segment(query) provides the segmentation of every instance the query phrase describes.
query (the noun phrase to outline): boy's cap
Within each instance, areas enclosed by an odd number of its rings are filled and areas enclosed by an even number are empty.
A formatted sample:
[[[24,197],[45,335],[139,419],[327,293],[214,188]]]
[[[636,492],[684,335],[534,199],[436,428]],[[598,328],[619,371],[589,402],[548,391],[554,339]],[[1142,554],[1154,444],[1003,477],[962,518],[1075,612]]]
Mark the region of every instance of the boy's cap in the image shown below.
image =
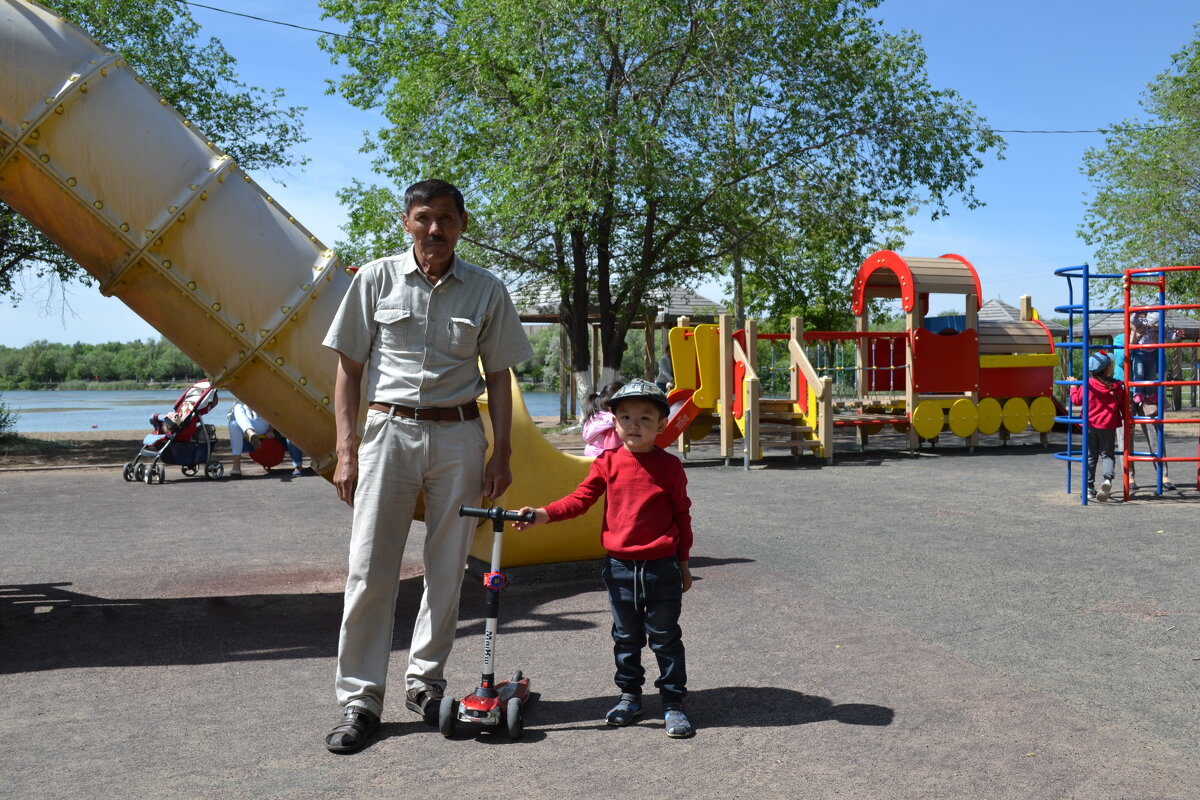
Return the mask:
[[[1088,366],[1089,372],[1094,374],[1104,371],[1113,360],[1105,353],[1101,352],[1096,352],[1089,355]]]
[[[665,393],[656,385],[643,379],[634,379],[627,383],[616,392],[605,404],[607,409],[612,411],[620,401],[633,398],[644,399],[653,402],[661,408],[665,417],[670,417],[670,408]]]

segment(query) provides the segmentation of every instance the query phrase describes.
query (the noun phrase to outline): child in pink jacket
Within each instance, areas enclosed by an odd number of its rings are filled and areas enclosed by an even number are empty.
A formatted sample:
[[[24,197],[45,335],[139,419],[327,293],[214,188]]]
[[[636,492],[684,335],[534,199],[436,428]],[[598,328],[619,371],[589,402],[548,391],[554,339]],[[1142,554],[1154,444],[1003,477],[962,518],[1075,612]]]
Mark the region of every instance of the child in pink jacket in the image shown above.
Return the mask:
[[[1089,375],[1088,382],[1089,401],[1087,411],[1089,425],[1087,444],[1087,486],[1088,496],[1102,502],[1109,500],[1115,473],[1115,447],[1117,430],[1122,426],[1125,403],[1125,388],[1123,383],[1113,378],[1113,360],[1104,352],[1095,352],[1089,357],[1088,364]],[[1071,386],[1070,399],[1073,404],[1080,405],[1083,399],[1083,386]],[[1098,461],[1102,461],[1102,482],[1099,488],[1095,488],[1095,475]],[[1068,376],[1068,380],[1075,380],[1074,376]]]
[[[616,430],[613,415],[606,405],[611,396],[624,385],[621,381],[614,381],[605,386],[601,391],[590,394],[588,399],[589,403],[588,413],[582,425],[582,437],[585,443],[583,456],[593,458],[607,450],[622,446],[622,442]]]

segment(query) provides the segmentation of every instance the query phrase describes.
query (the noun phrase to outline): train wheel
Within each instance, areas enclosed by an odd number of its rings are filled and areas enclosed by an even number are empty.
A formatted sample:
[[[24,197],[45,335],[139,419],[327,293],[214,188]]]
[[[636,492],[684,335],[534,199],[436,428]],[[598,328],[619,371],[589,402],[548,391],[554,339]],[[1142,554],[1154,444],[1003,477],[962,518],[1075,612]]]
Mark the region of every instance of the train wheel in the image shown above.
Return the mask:
[[[939,403],[930,400],[926,400],[918,403],[912,414],[912,424],[918,435],[925,439],[932,439],[940,434],[944,426],[945,414]]]
[[[1004,403],[1002,416],[1005,429],[1012,433],[1019,433],[1027,427],[1030,421],[1028,404],[1023,398],[1015,397],[1009,399]]]
[[[1003,411],[999,401],[990,397],[980,400],[977,406],[977,430],[981,433],[987,435],[995,434],[999,429],[1002,423]]]
[[[948,421],[950,429],[957,437],[967,438],[974,434],[977,428],[978,420],[978,414],[974,402],[969,398],[962,398],[954,401],[948,412]]]
[[[1057,410],[1052,398],[1042,396],[1034,399],[1031,403],[1029,409],[1030,422],[1035,431],[1042,433],[1050,432],[1053,428]]]

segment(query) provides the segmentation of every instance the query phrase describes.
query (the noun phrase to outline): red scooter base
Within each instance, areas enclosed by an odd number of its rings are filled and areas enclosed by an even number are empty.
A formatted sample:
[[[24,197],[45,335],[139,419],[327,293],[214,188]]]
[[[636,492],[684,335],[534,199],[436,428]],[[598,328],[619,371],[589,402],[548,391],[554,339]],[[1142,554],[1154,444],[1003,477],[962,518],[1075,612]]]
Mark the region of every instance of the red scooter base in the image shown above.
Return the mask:
[[[439,728],[444,737],[453,738],[458,723],[487,728],[505,727],[511,739],[517,740],[522,737],[524,708],[530,700],[530,682],[519,669],[510,679],[496,684],[494,696],[483,696],[477,688],[475,693],[464,698],[461,702],[449,696],[444,697],[439,708]]]

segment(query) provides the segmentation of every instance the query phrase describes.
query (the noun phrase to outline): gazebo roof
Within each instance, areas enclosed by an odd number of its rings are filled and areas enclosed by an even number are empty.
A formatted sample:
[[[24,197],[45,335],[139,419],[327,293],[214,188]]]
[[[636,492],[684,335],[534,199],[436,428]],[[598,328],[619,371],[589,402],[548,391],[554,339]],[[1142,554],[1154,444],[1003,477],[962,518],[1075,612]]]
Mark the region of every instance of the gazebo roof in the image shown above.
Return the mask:
[[[647,306],[655,308],[658,321],[682,316],[706,318],[726,313],[726,307],[684,287],[670,288],[665,296],[647,298]],[[558,288],[551,283],[537,282],[518,287],[510,293],[523,322],[558,322],[560,300]],[[596,299],[592,296],[590,314],[596,314]]]
[[[1020,310],[1013,306],[998,299],[992,299],[985,302],[979,309],[978,318],[982,321],[1020,321]],[[1056,337],[1066,336],[1067,328],[1059,323],[1038,317],[1039,319],[1051,334]]]
[[[1124,315],[1120,310],[1110,312],[1092,312],[1089,316],[1089,331],[1092,336],[1114,336],[1124,332]],[[1200,321],[1179,311],[1170,310],[1166,312],[1166,326],[1170,329],[1175,329],[1185,332],[1188,338],[1196,338],[1200,333]]]

